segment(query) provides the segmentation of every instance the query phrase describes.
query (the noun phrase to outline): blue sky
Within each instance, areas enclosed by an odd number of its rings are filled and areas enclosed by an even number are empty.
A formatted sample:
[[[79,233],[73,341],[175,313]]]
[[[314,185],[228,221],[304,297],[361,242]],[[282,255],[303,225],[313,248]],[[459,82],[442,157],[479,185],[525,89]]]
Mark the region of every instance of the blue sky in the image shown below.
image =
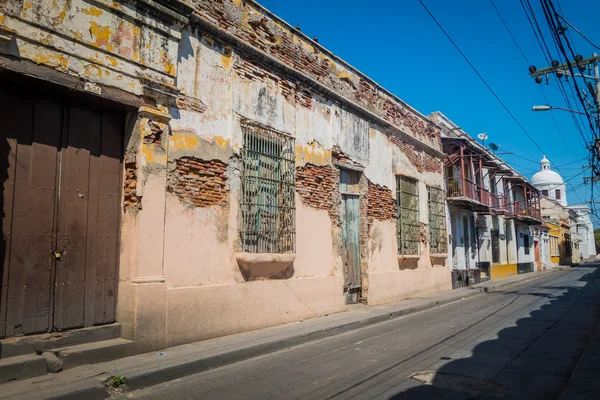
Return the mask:
[[[258,0],[261,4],[293,25],[299,24],[303,32],[310,36],[316,35],[320,43],[424,114],[439,110],[473,136],[486,131],[491,142],[501,145],[501,150],[515,154],[501,156],[528,178],[537,171],[542,154],[520,129],[475,74],[421,6],[417,0],[387,0],[366,2],[362,0]],[[423,0],[428,8],[551,160],[553,167],[558,165],[565,180],[571,179],[567,187],[569,204],[576,204],[590,199],[590,187],[583,184],[582,165],[587,165],[587,152],[570,113],[558,111],[532,113],[531,106],[546,104],[541,88],[528,75],[528,64],[510,37],[489,0]],[[547,64],[518,0],[493,0],[495,4],[530,62],[540,68]],[[600,2],[581,0],[553,0],[556,6],[561,5],[564,16],[593,42],[600,46],[600,32],[597,28],[597,20],[600,13]],[[554,58],[559,59],[546,26],[538,0],[530,0]],[[549,86],[542,85],[550,105],[567,107],[552,78]],[[587,58],[595,49],[571,30],[575,51]],[[595,197],[600,202],[600,186]],[[557,123],[564,138],[558,132]]]

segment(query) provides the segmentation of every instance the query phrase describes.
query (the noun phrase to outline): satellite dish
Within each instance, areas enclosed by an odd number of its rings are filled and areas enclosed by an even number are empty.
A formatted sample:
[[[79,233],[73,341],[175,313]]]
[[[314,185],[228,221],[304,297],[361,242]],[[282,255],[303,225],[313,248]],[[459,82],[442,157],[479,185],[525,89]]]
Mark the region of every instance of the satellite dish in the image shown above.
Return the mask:
[[[488,139],[488,135],[485,133],[479,133],[477,136],[480,140],[484,141]]]
[[[499,148],[496,144],[492,143],[489,144],[490,149],[494,150],[492,151],[497,151]]]

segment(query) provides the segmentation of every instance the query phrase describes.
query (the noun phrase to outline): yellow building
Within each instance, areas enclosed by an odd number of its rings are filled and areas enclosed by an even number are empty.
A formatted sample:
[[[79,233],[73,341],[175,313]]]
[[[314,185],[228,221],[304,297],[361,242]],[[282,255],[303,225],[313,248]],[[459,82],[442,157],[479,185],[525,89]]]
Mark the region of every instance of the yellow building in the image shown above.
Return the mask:
[[[554,266],[559,265],[560,261],[560,247],[559,243],[560,233],[560,228],[558,223],[552,222],[546,222],[545,226],[546,225],[549,229],[548,236],[549,234],[549,245],[550,263]]]

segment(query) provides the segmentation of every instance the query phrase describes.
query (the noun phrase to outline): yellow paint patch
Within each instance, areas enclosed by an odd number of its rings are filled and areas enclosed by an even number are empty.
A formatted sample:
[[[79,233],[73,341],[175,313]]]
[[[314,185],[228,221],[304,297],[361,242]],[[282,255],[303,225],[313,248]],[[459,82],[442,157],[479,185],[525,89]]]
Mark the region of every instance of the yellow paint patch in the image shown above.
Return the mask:
[[[111,32],[110,27],[106,26],[102,26],[91,20],[90,25],[90,32],[92,36],[95,40],[93,43],[96,47],[104,48],[108,51],[112,51],[115,47],[110,44],[110,40]]]
[[[92,16],[97,17],[101,16],[103,13],[103,11],[96,7],[92,6],[88,7],[90,8],[85,9],[85,8],[80,11],[84,13],[84,14]]]
[[[342,70],[337,73],[338,78],[343,79],[350,79],[351,77],[350,73],[349,72],[345,70]]]
[[[233,0],[233,3],[234,5],[239,7],[240,5],[241,7],[242,1],[240,0]]]
[[[171,61],[167,52],[163,50],[160,51],[161,55],[161,63],[163,66],[165,73],[166,73],[173,76],[175,75],[175,67],[173,63],[171,63]]]
[[[82,40],[83,36],[81,32],[75,31],[71,31],[72,34],[74,38],[80,41]]]
[[[314,141],[304,146],[297,144],[295,150],[296,160],[300,162],[313,164],[316,165],[327,165],[329,160],[331,159],[331,151],[327,150],[321,146],[318,142]]]
[[[4,24],[5,19],[5,15],[0,15],[0,25]]]
[[[192,149],[196,148],[200,146],[200,144],[198,136],[192,134],[182,133],[171,135],[169,144],[170,148],[175,149]]]
[[[232,59],[231,55],[221,55],[221,63],[224,69],[225,68],[226,70],[230,69],[232,63]]]
[[[102,77],[102,70],[98,65],[92,64],[88,64],[84,66],[84,75],[89,76],[87,77],[96,76],[100,78]]]
[[[221,137],[215,137],[215,141],[221,148],[225,149],[225,148],[229,147],[230,141],[230,139],[225,139]]]
[[[137,62],[139,60],[140,56],[139,48],[141,33],[141,29],[139,26],[135,25],[133,27],[133,40],[134,46],[133,44],[134,50],[132,60]],[[149,48],[149,44],[146,44],[147,48]]]
[[[58,25],[62,23],[66,16],[66,6],[60,13],[58,16],[53,18],[54,25]]]
[[[46,53],[38,50],[32,58],[35,63],[41,64],[56,68],[65,72],[68,68],[68,58],[61,54]]]
[[[370,128],[369,131],[369,138],[371,139],[375,139],[377,135],[377,131],[373,128]]]

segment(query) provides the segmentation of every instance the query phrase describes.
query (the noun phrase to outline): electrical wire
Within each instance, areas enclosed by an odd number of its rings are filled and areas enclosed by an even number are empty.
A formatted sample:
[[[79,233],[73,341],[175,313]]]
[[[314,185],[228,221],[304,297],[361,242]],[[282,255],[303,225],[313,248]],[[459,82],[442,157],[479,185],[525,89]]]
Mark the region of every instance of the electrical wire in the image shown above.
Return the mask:
[[[600,47],[595,44],[588,38],[570,22],[566,19],[560,15],[558,17],[562,20],[568,25],[592,46],[597,49],[600,49]]]
[[[520,3],[542,53],[547,62],[548,65],[551,65],[552,54],[549,49],[532,7],[528,0],[520,0]],[[554,75],[552,75],[558,86],[557,86],[566,104],[568,109],[574,109],[578,107],[573,106],[568,98],[568,95],[564,86],[563,82]],[[577,118],[572,112],[571,116],[576,127],[583,140],[585,146],[588,141],[585,136]],[[557,119],[553,116],[554,122]],[[524,5],[526,1],[527,7]],[[573,92],[573,99],[575,96]],[[581,115],[579,115],[580,119],[581,121]]]
[[[538,150],[543,154],[547,154],[533,138],[525,128],[514,115],[506,105],[491,87],[455,42],[423,2],[422,0],[418,0],[421,5],[439,28],[456,49],[463,58],[500,104],[513,120],[531,141]],[[557,167],[558,172],[563,173],[558,169]],[[578,199],[583,202],[581,198]]]
[[[580,89],[576,79],[574,71],[559,34],[558,28],[556,24],[559,23],[556,10],[552,1],[553,0],[541,0],[543,8],[544,14],[546,18],[551,32],[555,38],[555,41],[566,61],[570,73],[573,78],[572,80],[578,97],[582,105],[590,125],[590,129],[596,139],[598,137],[593,122],[593,120],[588,111]],[[574,60],[576,55],[567,37],[563,35],[564,40]],[[552,14],[554,14],[556,21],[552,18]]]

